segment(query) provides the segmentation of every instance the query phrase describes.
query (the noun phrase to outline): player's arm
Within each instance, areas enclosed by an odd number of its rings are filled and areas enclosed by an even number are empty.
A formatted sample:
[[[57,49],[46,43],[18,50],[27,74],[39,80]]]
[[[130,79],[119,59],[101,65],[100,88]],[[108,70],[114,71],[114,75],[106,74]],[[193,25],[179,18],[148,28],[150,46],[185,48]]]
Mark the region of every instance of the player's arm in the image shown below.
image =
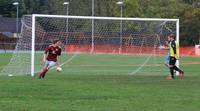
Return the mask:
[[[48,56],[49,52],[49,48],[46,48],[44,53],[43,56],[42,62],[45,63],[46,60]]]
[[[159,46],[159,48],[164,50],[168,50],[170,48],[167,46]]]
[[[57,67],[60,67],[60,56],[57,56],[57,63],[56,61]]]
[[[163,46],[162,49],[167,50],[170,48],[167,46]]]
[[[170,49],[169,46],[169,42],[167,41],[165,41],[165,45],[158,47],[161,49],[166,50]]]
[[[58,53],[57,56],[57,67],[60,67],[60,60],[61,52],[61,48],[60,48]]]
[[[48,55],[49,54],[45,54],[44,52],[42,62],[45,63],[46,59]]]

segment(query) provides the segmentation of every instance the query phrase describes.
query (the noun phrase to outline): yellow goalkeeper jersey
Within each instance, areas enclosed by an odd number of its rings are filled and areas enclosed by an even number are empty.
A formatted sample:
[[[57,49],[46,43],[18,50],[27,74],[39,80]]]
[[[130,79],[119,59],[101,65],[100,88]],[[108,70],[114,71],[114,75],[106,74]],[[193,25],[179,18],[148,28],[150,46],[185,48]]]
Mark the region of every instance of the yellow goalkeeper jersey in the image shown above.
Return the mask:
[[[176,54],[176,59],[179,59],[179,46],[178,42],[177,42],[174,40],[170,42],[170,55],[171,57],[175,57]]]

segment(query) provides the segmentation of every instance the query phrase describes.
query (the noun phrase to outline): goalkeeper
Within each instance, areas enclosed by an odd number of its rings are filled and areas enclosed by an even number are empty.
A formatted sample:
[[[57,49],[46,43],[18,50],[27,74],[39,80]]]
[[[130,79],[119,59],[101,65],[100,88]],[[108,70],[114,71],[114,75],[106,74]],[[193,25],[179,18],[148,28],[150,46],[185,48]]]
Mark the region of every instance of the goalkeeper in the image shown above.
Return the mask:
[[[60,57],[61,53],[61,44],[62,44],[60,40],[55,40],[54,42],[53,40],[53,44],[48,46],[45,50],[45,52],[43,56],[43,60],[42,61],[45,65],[43,69],[39,74],[39,77],[40,79],[45,77],[46,74],[50,68],[56,65],[58,66],[56,67],[60,67],[59,62]]]
[[[169,45],[169,55],[170,53],[169,61],[169,65],[171,76],[170,78],[170,75],[167,79],[171,80],[174,79],[174,71],[178,71],[179,73],[180,80],[181,78],[182,80],[184,76],[184,72],[175,65],[176,64],[176,60],[180,58],[178,57],[177,52],[177,44],[175,40],[175,36],[171,35],[169,37],[170,42]]]

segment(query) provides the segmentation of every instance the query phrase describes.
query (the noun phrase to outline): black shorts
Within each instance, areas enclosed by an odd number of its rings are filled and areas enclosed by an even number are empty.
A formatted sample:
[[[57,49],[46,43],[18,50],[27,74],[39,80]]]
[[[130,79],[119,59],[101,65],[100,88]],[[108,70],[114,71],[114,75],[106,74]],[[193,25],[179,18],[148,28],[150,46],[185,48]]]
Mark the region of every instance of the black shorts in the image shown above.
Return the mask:
[[[170,55],[169,65],[175,65],[176,63],[176,58],[175,57],[171,57]]]

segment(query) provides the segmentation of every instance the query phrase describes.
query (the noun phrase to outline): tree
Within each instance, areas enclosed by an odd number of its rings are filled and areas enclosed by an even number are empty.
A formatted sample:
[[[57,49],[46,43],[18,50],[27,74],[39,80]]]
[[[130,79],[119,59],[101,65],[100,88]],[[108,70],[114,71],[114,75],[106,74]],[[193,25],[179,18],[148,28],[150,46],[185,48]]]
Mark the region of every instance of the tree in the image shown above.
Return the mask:
[[[124,1],[123,16],[126,17],[133,17],[164,18],[179,18],[180,20],[180,36],[181,44],[184,45],[190,45],[197,44],[200,37],[200,5],[199,7],[200,0],[122,0]],[[72,15],[87,16],[91,16],[92,14],[92,0],[0,0],[0,15],[7,17],[16,17],[16,8],[12,3],[16,1],[20,2],[19,3],[19,16],[30,14],[56,14],[60,15],[61,14],[65,14],[65,8],[62,2],[66,1],[70,2],[69,9],[69,14]],[[117,0],[95,0],[95,16],[112,16],[119,17],[120,15],[120,7],[116,5]]]
[[[7,0],[0,0],[0,11],[1,9],[0,14],[1,15],[5,17],[16,17],[16,8],[17,7],[13,6],[13,3],[16,1],[14,0],[9,1]],[[21,8],[20,9],[21,11]],[[21,13],[20,14],[21,16]]]

